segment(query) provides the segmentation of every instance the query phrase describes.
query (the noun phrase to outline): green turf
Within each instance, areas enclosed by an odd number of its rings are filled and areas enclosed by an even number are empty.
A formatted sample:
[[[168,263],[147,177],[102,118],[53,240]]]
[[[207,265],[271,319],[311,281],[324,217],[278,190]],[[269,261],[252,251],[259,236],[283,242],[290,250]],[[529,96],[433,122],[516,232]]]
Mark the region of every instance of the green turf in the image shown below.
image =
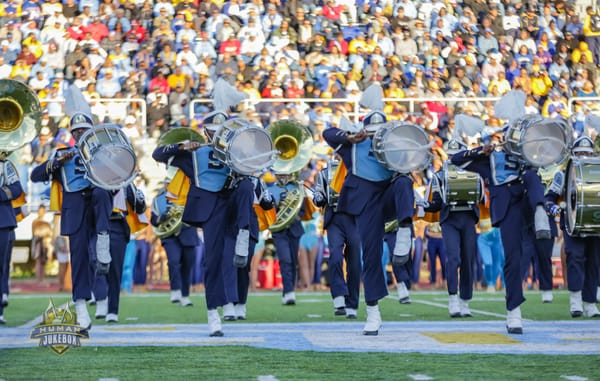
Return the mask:
[[[101,378],[124,380],[257,380],[258,376],[272,375],[281,380],[410,380],[409,375],[423,374],[438,380],[560,380],[561,375],[576,375],[592,380],[600,380],[600,369],[592,364],[598,364],[598,356],[487,355],[438,355],[371,353],[334,353],[296,352],[240,347],[84,347],[71,350],[61,357],[39,348],[6,350],[0,350],[0,378],[7,380],[97,380]]]
[[[325,292],[315,293],[311,292],[297,293],[297,306],[282,306],[280,292],[260,292],[249,295],[248,306],[248,322],[318,322],[339,321],[340,317],[334,317],[331,296]],[[157,292],[138,295],[125,294],[121,296],[119,316],[122,324],[184,323],[207,323],[205,300],[203,294],[194,294],[190,297],[195,306],[185,308],[169,302],[168,292]],[[447,295],[443,292],[416,292],[411,295],[413,303],[409,305],[398,304],[392,291],[389,297],[381,301],[380,307],[383,319],[389,321],[448,320]],[[524,318],[534,320],[564,320],[571,319],[569,314],[568,295],[567,291],[554,291],[554,303],[542,305],[540,292],[526,292],[527,301],[522,306]],[[44,295],[17,295],[11,297],[10,305],[3,314],[8,321],[8,326],[19,326],[39,315],[44,311],[48,304],[50,296]],[[503,317],[478,314],[475,310],[479,310],[502,315],[506,314],[503,293],[488,294],[484,292],[477,292],[470,304],[473,314],[473,320],[502,320]],[[66,294],[52,296],[56,305],[64,303],[69,299]],[[365,318],[364,303],[361,303],[358,313],[358,320]],[[93,315],[96,307],[90,306],[88,310]],[[435,307],[424,303],[435,303]],[[104,324],[101,320],[93,324]]]
[[[88,347],[84,341],[82,348],[72,349],[60,357],[49,350],[37,348],[17,349],[0,349],[0,380],[97,380],[103,378],[125,380],[255,380],[262,375],[272,375],[279,380],[410,380],[409,375],[426,375],[436,380],[558,380],[564,375],[575,375],[590,380],[600,380],[599,356],[551,355],[450,355],[403,353],[328,353],[304,351],[283,351],[236,346],[202,347]],[[280,292],[261,292],[250,295],[248,303],[248,322],[313,322],[346,320],[334,317],[331,299],[328,293],[297,293],[298,304],[294,306],[282,306]],[[127,324],[157,323],[206,323],[205,298],[200,294],[191,295],[195,307],[185,308],[170,303],[168,291],[133,295],[123,294],[121,304],[120,323]],[[416,292],[411,295],[413,303],[409,305],[399,305],[393,293],[381,302],[383,321],[448,320],[447,295],[443,292]],[[540,292],[526,292],[527,302],[522,305],[524,318],[534,320],[570,320],[567,291],[555,291],[553,304],[541,304]],[[10,326],[22,325],[43,312],[49,301],[50,295],[13,295],[5,314]],[[505,313],[503,293],[490,294],[478,291],[470,304],[471,308],[501,315]],[[503,320],[503,317],[483,315],[475,312],[472,320]],[[68,298],[68,294],[52,295],[55,304],[64,303]],[[364,304],[359,308],[359,321],[365,317]],[[104,324],[98,320],[93,324]]]

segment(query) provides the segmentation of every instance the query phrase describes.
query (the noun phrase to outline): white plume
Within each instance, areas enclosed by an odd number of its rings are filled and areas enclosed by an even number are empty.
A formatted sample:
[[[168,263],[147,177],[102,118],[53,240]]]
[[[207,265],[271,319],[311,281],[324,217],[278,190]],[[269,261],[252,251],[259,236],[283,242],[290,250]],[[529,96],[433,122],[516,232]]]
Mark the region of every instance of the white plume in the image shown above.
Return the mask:
[[[357,125],[353,123],[347,118],[343,115],[340,119],[339,124],[339,129],[345,131],[347,131],[351,133],[356,133],[360,131],[360,126]]]
[[[72,117],[76,113],[80,113],[84,114],[92,119],[92,113],[91,108],[81,91],[76,85],[72,85],[64,92],[65,106],[65,112],[67,116]]]
[[[378,110],[380,111],[384,109],[385,104],[383,101],[383,89],[379,83],[374,83],[364,90],[364,91],[359,102],[360,105],[372,111]]]
[[[485,122],[479,118],[471,116],[464,114],[456,114],[455,117],[455,126],[454,135],[456,138],[463,139],[466,137],[472,137],[479,133],[481,133],[485,126]]]
[[[495,116],[501,119],[507,120],[511,122],[525,115],[526,114],[525,107],[526,94],[522,91],[518,90],[511,90],[503,96],[501,98],[495,105]]]
[[[214,110],[225,111],[229,111],[230,107],[236,106],[245,99],[248,99],[248,94],[237,89],[222,78],[219,78],[215,84],[214,87],[212,96],[213,100]]]

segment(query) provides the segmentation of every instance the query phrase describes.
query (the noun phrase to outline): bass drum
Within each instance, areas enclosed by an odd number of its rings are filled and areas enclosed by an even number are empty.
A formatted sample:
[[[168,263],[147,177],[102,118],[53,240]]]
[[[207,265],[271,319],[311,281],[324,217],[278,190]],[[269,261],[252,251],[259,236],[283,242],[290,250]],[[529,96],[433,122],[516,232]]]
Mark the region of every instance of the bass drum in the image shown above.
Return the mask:
[[[571,129],[563,120],[544,118],[538,115],[527,115],[518,119],[509,125],[505,132],[505,150],[514,156],[519,158],[528,164],[534,167],[544,167],[559,163],[566,159],[570,152],[570,147],[572,143],[572,136]]]
[[[596,236],[600,235],[600,158],[572,158],[567,167],[565,179],[566,183],[566,199],[565,222],[567,231],[570,235],[583,237],[588,236]]]
[[[213,140],[213,147],[216,158],[228,166],[235,172],[242,175],[253,175],[269,167],[275,160],[275,154],[273,142],[269,134],[262,128],[256,126],[244,119],[236,118],[224,122],[215,134]]]
[[[432,159],[431,144],[428,136],[424,129],[418,125],[397,121],[382,124],[375,133],[372,140],[372,150],[376,159],[390,170],[402,173],[407,173],[422,170],[428,167]]]
[[[77,145],[79,151],[90,182],[96,186],[108,190],[115,190],[120,189],[131,183],[137,175],[136,169],[137,165],[137,157],[133,148],[129,140],[120,127],[115,124],[102,124],[89,129],[82,135]]]
[[[444,201],[446,205],[453,206],[465,206],[479,203],[481,196],[481,184],[479,175],[473,172],[466,171],[445,161],[443,191]]]

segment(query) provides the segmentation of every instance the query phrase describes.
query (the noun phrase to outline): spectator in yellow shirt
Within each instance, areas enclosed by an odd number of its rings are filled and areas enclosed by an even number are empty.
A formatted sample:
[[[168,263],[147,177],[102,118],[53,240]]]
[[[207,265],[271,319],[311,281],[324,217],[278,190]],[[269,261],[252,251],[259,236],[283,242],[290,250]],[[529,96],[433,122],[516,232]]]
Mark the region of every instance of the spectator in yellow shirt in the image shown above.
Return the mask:
[[[594,61],[594,56],[593,52],[589,49],[589,46],[587,42],[581,41],[578,48],[574,49],[572,53],[572,62],[575,63],[579,63],[579,60],[580,62],[582,56],[585,55],[587,59],[587,62],[592,62],[597,63],[600,61]]]
[[[583,33],[586,41],[593,56],[593,60],[589,61],[596,64],[600,64],[600,11],[596,10],[591,6],[586,7],[586,14],[583,20]]]
[[[546,70],[542,69],[535,73],[532,79],[532,94],[538,103],[538,104],[542,105],[553,86],[553,83],[548,74]]]
[[[23,59],[17,59],[14,66],[13,67],[10,76],[11,79],[20,79],[24,82],[27,82],[31,75],[31,66],[27,64],[26,63]]]

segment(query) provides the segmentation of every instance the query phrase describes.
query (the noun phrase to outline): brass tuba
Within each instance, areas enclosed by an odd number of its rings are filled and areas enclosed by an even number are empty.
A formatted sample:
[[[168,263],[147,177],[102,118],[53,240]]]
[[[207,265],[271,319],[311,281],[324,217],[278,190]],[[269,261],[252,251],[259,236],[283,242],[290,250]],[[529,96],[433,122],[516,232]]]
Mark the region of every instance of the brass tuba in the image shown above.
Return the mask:
[[[156,236],[161,239],[171,237],[169,236],[177,235],[180,233],[182,226],[182,217],[185,206],[174,204],[169,207],[170,208],[167,213],[168,218],[157,226],[153,226],[153,230]]]
[[[289,190],[286,198],[282,201],[278,207],[276,222],[268,228],[273,232],[277,232],[285,229],[291,225],[298,215],[302,207],[305,195],[304,186],[298,179],[299,172],[311,159],[313,143],[312,135],[308,129],[297,121],[291,120],[280,120],[269,125],[267,129],[279,154],[278,158],[273,165],[272,169],[275,174],[285,174],[293,176],[289,179],[297,184],[297,189]]]
[[[32,89],[25,84],[16,80],[2,79],[0,82],[0,151],[3,156],[20,148],[32,141],[38,134],[41,128],[41,121],[42,109],[38,98]]]

